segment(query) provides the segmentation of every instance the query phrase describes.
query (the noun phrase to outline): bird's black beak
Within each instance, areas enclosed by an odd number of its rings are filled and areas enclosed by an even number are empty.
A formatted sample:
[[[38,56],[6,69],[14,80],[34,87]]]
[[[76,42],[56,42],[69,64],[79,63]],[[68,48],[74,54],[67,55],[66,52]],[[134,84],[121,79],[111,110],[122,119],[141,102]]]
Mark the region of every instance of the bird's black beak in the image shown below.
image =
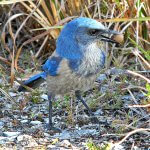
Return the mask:
[[[122,34],[117,31],[106,29],[108,30],[103,30],[101,31],[99,36],[100,36],[102,41],[113,43],[119,44],[117,41],[109,37],[105,36],[105,34],[116,36],[114,35],[118,35]]]

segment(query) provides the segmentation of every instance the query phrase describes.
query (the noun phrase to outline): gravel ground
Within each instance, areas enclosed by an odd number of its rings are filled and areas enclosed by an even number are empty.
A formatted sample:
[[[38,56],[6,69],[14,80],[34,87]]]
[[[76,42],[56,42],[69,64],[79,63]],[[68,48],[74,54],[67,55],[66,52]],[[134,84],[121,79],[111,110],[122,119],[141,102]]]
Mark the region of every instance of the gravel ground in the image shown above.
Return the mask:
[[[136,103],[136,102],[140,104],[142,100],[146,100],[146,98],[142,92],[136,91],[132,91],[132,93],[122,92],[124,87],[127,87],[128,83],[124,83],[120,82],[117,76],[113,82],[114,75],[109,78],[107,74],[102,74],[98,79],[95,89],[89,91],[83,95],[85,99],[93,111],[100,121],[100,124],[91,123],[92,118],[89,117],[87,112],[81,103],[76,101],[73,95],[71,99],[65,98],[57,98],[58,100],[54,102],[54,115],[53,120],[55,124],[55,127],[61,128],[62,132],[60,133],[56,133],[47,129],[46,126],[48,122],[48,103],[47,96],[45,92],[46,83],[43,84],[38,91],[34,92],[18,93],[16,90],[19,84],[15,83],[12,89],[5,81],[1,79],[1,85],[0,104],[0,149],[17,149],[21,150],[26,149],[62,149],[90,149],[95,148],[95,150],[102,148],[106,148],[118,150],[124,150],[128,149],[139,150],[145,150],[150,148],[150,134],[147,130],[138,132],[135,134],[131,134],[126,140],[119,144],[116,144],[131,131],[143,128],[150,128],[150,126],[148,110],[141,108],[129,108],[128,106]]]

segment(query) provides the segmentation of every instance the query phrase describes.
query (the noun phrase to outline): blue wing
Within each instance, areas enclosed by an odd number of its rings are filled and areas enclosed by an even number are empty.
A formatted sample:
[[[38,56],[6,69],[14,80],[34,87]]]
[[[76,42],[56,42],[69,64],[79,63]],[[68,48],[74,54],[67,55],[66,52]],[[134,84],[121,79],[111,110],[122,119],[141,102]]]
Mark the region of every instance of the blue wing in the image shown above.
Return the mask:
[[[62,59],[61,57],[56,56],[52,56],[52,57],[48,59],[44,65],[42,66],[43,72],[40,73],[33,76],[24,82],[23,84],[29,87],[34,88],[38,87],[42,82],[46,79],[47,75],[54,76],[58,75],[57,70],[58,72],[59,65]],[[22,86],[20,86],[18,90],[19,91],[26,91],[26,89]]]
[[[45,64],[44,64],[42,68],[44,72],[48,75],[54,76],[58,75],[58,71],[57,73],[59,66],[60,62],[62,61],[62,57],[56,56],[52,56],[51,58],[47,60]]]

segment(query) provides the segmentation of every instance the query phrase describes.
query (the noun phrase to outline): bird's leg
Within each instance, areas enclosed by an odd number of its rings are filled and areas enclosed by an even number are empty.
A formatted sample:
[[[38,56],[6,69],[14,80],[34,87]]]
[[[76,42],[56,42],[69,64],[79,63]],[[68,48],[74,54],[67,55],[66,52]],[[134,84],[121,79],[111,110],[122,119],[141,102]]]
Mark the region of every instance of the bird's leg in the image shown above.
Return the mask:
[[[53,113],[52,102],[53,96],[52,95],[48,95],[49,105],[49,121],[48,128],[49,130],[53,130],[57,132],[61,132],[62,131],[58,128],[56,128],[53,126],[52,117],[52,111]]]
[[[92,122],[99,123],[99,122],[98,118],[94,116],[94,114],[91,110],[83,99],[81,95],[80,91],[75,91],[75,94],[78,100],[80,100],[84,106],[85,106],[89,113],[91,117],[92,116],[93,116],[92,121]]]
[[[53,125],[52,122],[52,97],[50,96],[48,96],[49,104],[49,126],[51,129]]]

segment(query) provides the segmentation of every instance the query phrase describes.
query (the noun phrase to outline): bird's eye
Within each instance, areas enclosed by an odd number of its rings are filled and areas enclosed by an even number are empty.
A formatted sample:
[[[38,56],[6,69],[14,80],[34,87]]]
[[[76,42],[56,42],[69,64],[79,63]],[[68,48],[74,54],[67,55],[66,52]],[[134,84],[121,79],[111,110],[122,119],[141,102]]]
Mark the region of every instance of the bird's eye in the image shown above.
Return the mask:
[[[94,36],[98,34],[99,32],[99,30],[93,29],[91,30],[89,30],[89,34],[92,36]]]

